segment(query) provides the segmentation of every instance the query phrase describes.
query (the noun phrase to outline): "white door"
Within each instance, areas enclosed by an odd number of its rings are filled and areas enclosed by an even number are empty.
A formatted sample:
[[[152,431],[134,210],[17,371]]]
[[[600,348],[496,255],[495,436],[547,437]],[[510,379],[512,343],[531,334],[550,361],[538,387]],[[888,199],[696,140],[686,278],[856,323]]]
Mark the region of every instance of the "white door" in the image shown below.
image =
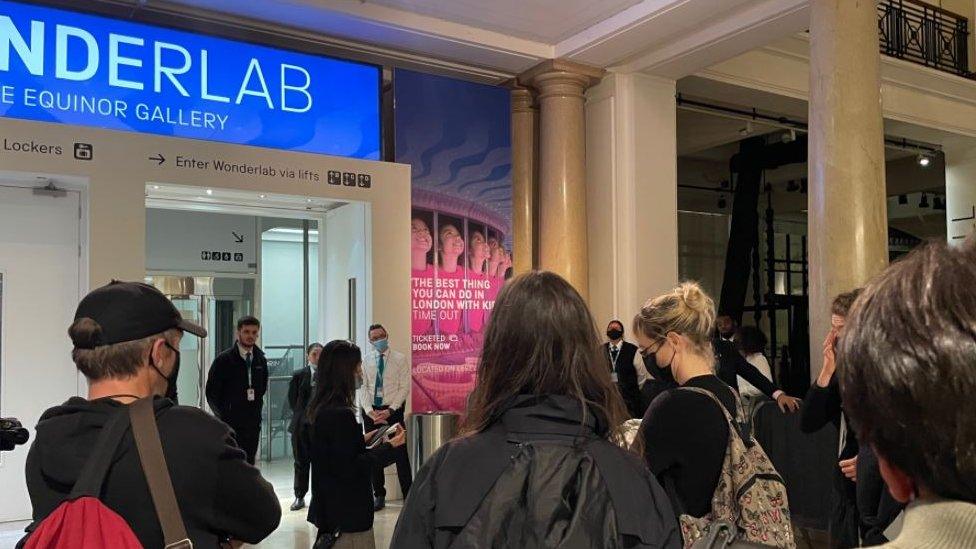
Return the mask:
[[[71,347],[66,332],[80,297],[80,193],[69,191],[65,197],[36,196],[30,187],[19,187],[0,181],[0,272],[2,279],[0,305],[0,415],[17,417],[30,432],[33,441],[35,425],[43,411],[79,393],[79,376],[70,358]],[[30,519],[31,511],[24,475],[27,445],[0,454],[0,486],[4,495],[0,498],[0,521]]]

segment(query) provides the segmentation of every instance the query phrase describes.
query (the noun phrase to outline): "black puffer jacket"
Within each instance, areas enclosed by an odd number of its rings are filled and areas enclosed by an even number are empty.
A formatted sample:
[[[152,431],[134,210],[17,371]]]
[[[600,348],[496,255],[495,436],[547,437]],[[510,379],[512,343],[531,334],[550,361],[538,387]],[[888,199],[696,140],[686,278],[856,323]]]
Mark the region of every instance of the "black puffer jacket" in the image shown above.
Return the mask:
[[[607,428],[596,425],[592,414],[584,416],[577,400],[559,396],[538,397],[522,396],[487,431],[451,442],[440,449],[420,471],[401,514],[392,541],[392,549],[517,547],[522,549],[541,548],[680,548],[681,538],[667,496],[637,456],[616,447],[601,436]]]

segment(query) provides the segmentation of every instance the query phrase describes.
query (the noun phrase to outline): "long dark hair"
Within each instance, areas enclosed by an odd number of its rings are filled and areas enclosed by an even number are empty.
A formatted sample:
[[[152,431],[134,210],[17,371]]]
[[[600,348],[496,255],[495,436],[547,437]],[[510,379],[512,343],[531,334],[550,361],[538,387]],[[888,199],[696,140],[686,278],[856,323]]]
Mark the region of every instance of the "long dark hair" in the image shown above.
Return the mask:
[[[570,284],[556,274],[538,271],[523,274],[508,282],[498,297],[487,326],[475,387],[462,431],[466,435],[482,432],[499,418],[513,398],[519,395],[562,395],[577,398],[586,414],[592,413],[607,430],[600,435],[609,437],[618,432],[626,415],[622,400],[612,383],[609,370],[602,362],[594,320],[582,297]]]
[[[313,421],[320,409],[324,407],[353,407],[355,395],[357,372],[362,360],[362,354],[358,346],[348,341],[342,340],[334,340],[324,346],[320,355],[315,374],[316,378],[316,390],[307,410],[308,420]]]

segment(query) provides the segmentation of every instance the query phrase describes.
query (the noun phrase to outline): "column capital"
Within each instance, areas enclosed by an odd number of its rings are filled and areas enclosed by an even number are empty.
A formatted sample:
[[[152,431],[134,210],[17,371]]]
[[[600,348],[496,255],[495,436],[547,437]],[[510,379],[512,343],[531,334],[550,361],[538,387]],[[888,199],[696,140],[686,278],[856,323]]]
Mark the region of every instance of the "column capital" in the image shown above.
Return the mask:
[[[510,90],[511,110],[512,113],[518,113],[522,112],[529,113],[536,113],[538,109],[536,94],[534,90],[519,83],[518,78],[512,78],[502,84]]]
[[[607,72],[602,69],[561,59],[551,59],[539,64],[518,76],[517,81],[524,86],[531,86],[539,90],[539,99],[554,95],[582,96],[586,89],[598,83]]]

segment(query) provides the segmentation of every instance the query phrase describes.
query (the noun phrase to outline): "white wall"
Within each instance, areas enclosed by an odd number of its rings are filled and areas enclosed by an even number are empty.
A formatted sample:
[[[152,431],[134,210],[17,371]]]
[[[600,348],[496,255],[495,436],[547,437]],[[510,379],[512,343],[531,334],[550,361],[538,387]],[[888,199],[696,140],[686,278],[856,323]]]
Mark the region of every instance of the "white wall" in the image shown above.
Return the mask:
[[[976,150],[956,149],[945,150],[946,162],[946,217],[948,242],[952,245],[958,245],[964,242],[976,232],[976,219],[972,219],[976,213]]]
[[[348,280],[353,277],[357,280],[356,343],[364,350],[368,341],[366,331],[368,327],[375,320],[366,312],[371,310],[370,301],[370,275],[367,271],[366,252],[369,248],[368,207],[362,203],[351,203],[327,213],[323,237],[324,251],[320,259],[320,268],[324,276],[320,277],[321,303],[320,331],[323,342],[349,338],[349,317]],[[391,344],[402,352],[409,349],[409,333],[398,334],[391,328]],[[381,259],[374,267],[380,271],[386,266]],[[388,324],[384,318],[375,318],[376,322]]]
[[[622,319],[627,327],[645,300],[670,288],[677,282],[678,270],[676,124],[675,82],[645,75],[612,73],[587,93],[586,128],[587,209],[590,307],[600,328],[612,318]]]

